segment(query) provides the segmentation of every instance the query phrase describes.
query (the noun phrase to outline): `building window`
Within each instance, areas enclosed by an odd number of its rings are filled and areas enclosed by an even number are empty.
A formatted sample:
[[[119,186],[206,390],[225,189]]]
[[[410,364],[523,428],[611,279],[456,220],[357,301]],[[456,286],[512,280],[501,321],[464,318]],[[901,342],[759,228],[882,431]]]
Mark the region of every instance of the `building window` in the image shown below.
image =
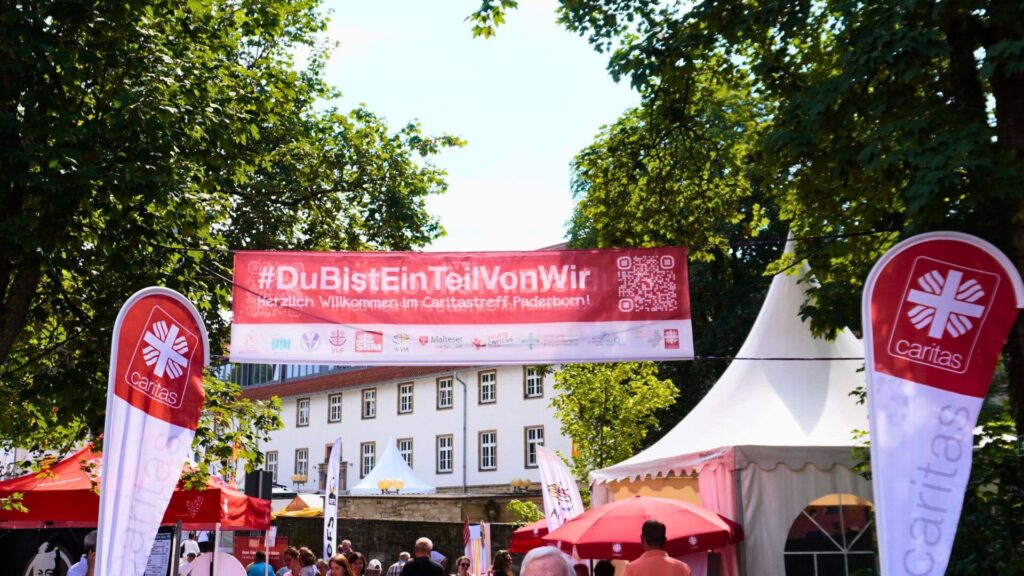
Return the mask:
[[[543,397],[543,376],[537,367],[524,366],[524,398],[538,398]]]
[[[278,479],[278,451],[269,451],[265,455],[264,470],[271,473],[272,483],[276,483]]]
[[[478,373],[478,400],[479,404],[496,403],[496,370],[491,370]]]
[[[543,426],[525,427],[525,468],[533,468],[537,467],[537,453],[536,446],[544,446],[544,430]]]
[[[328,407],[329,405],[328,422],[333,423],[342,421],[342,394],[333,394],[329,396]]]
[[[497,470],[496,460],[497,450],[497,430],[491,430],[489,431],[481,431],[478,438],[479,444],[479,470],[484,471]]]
[[[442,435],[436,437],[436,472],[440,474],[453,472],[453,435]]]
[[[793,521],[790,527],[783,554],[786,575],[823,574],[845,576],[873,571],[876,565],[877,537],[872,503],[851,494],[836,493],[824,496],[810,503]]]
[[[296,426],[301,427],[308,426],[309,422],[309,418],[310,398],[298,398],[296,404],[297,411],[296,414]]]
[[[413,412],[413,392],[414,386],[412,382],[398,384],[398,414],[409,414]]]
[[[449,409],[453,407],[453,377],[447,377],[437,378],[437,409]]]
[[[376,417],[377,393],[376,387],[363,390],[362,413],[362,419],[371,419]]]
[[[410,468],[413,466],[413,438],[402,438],[397,440],[397,447],[400,454]]]
[[[361,478],[369,474],[375,466],[375,442],[361,443],[361,453],[362,457],[361,462],[361,471],[360,469]]]
[[[308,448],[302,448],[295,451],[295,463],[294,472],[296,476],[308,476]]]

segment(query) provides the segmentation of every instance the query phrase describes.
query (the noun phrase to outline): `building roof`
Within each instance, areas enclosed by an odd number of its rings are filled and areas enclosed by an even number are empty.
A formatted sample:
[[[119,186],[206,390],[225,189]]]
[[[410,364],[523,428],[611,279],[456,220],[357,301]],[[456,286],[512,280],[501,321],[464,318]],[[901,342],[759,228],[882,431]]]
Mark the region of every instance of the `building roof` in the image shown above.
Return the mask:
[[[728,447],[753,446],[778,448],[760,451],[766,458],[778,460],[780,454],[799,452],[812,461],[818,452],[830,459],[832,451],[820,449],[827,447],[846,447],[854,445],[854,430],[868,430],[867,409],[850,394],[865,382],[863,367],[863,344],[846,328],[832,341],[814,337],[807,322],[802,321],[799,312],[806,293],[798,280],[808,272],[806,265],[800,275],[779,274],[775,276],[759,314],[736,358],[697,406],[661,439],[649,448],[618,464],[591,473],[591,479],[600,482],[659,475],[688,468],[694,457]]]
[[[399,367],[383,366],[381,367],[370,367],[316,375],[310,377],[243,388],[243,397],[254,400],[265,400],[274,396],[285,397],[356,387],[396,380],[403,380],[433,374],[441,375],[457,370],[470,370],[466,366],[456,367],[421,366],[413,367]]]

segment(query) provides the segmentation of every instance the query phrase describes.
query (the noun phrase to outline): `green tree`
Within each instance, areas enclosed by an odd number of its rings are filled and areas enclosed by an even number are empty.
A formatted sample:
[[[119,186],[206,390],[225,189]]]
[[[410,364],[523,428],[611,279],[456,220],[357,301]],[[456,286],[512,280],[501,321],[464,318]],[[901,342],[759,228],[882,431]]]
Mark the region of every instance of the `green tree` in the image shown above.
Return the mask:
[[[576,452],[572,461],[573,473],[579,481],[586,485],[589,472],[618,462],[633,455],[651,429],[658,426],[657,412],[673,404],[679,389],[670,381],[658,379],[656,365],[650,361],[606,364],[573,364],[562,366],[555,374],[555,396],[551,403],[561,424],[561,431],[573,440]]]
[[[653,3],[642,0],[562,0],[559,21],[608,55],[612,77],[628,79],[644,96],[644,107],[656,111],[678,131],[696,140],[717,135],[720,129],[707,123],[698,106],[710,82],[750,93],[757,102],[759,122],[756,133],[737,123],[752,148],[745,163],[781,220],[800,238],[847,236],[842,240],[826,239],[798,243],[794,260],[808,259],[819,283],[803,309],[817,332],[826,335],[843,326],[860,327],[860,292],[871,265],[898,239],[929,230],[952,229],[978,234],[1001,248],[1024,271],[1024,17],[1024,5],[1014,0],[903,0],[867,3],[838,0],[703,1],[692,4]],[[1024,428],[1024,327],[1018,322],[1010,346],[1010,371],[1018,432]],[[496,24],[487,18],[513,7],[485,2],[473,19],[480,30]],[[693,221],[697,227],[715,227],[719,221]]]
[[[1006,402],[989,402],[982,411],[975,439],[974,459],[948,570],[952,574],[976,575],[987,574],[1024,574],[1024,525],[1019,521],[1024,515],[1024,484],[1019,479],[1024,476],[1024,460],[1016,452],[1014,420]]]
[[[774,271],[806,258],[818,282],[802,310],[818,333],[826,335],[843,326],[860,327],[860,296],[867,273],[878,257],[901,238],[930,230],[951,229],[973,233],[995,243],[1024,271],[1024,15],[1024,4],[1014,0],[898,0],[889,2],[708,0],[694,3],[653,3],[640,0],[561,0],[559,20],[609,56],[609,70],[615,79],[626,78],[643,94],[643,106],[694,140],[720,132],[699,111],[709,81],[750,92],[758,109],[758,130],[737,124],[751,148],[744,162],[751,180],[768,200],[763,205],[805,241],[798,243],[796,255],[775,262]],[[1010,454],[1002,435],[979,449],[950,568],[958,573],[1018,573],[1019,530],[1001,530],[1005,522],[1018,523],[1023,496],[1012,487],[1022,485],[1021,459]],[[996,430],[1024,432],[1024,323],[1018,321],[1007,349],[1011,407],[1004,415],[1016,421],[992,419]],[[488,17],[514,7],[484,3],[473,19],[482,31],[499,23]],[[722,225],[714,217],[687,222],[698,229]]]
[[[223,352],[232,263],[227,249],[410,249],[422,246],[444,232],[425,210],[425,198],[445,190],[444,173],[429,162],[443,148],[462,145],[456,137],[423,135],[415,123],[390,131],[382,119],[363,109],[345,113],[319,105],[338,94],[321,79],[327,51],[315,43],[326,24],[317,0],[142,2],[40,0],[0,6],[0,229],[0,436],[30,449],[69,442],[101,432],[111,329],[120,304],[136,289],[159,284],[181,291],[197,305],[209,328],[214,355]],[[309,65],[297,70],[292,56],[300,45],[312,49]]]
[[[572,163],[573,189],[577,201],[569,229],[571,242],[576,248],[681,245],[690,246],[689,281],[695,349],[703,356],[729,357],[739,349],[762,304],[770,280],[763,272],[777,259],[782,247],[776,243],[731,248],[729,240],[738,237],[785,236],[785,230],[765,204],[771,205],[746,166],[751,147],[744,134],[758,131],[758,111],[748,92],[729,90],[721,86],[709,86],[694,106],[710,130],[716,130],[714,137],[698,138],[680,130],[656,108],[646,106],[629,111],[613,125],[603,128],[593,143],[578,154]],[[644,445],[657,440],[693,408],[716,381],[728,363],[712,359],[694,362],[659,362],[659,371],[682,390],[678,402],[660,414],[660,426],[645,439]]]
[[[528,524],[544,518],[545,516],[536,503],[529,501],[522,501],[517,499],[513,499],[507,504],[507,508],[514,516],[520,525]]]

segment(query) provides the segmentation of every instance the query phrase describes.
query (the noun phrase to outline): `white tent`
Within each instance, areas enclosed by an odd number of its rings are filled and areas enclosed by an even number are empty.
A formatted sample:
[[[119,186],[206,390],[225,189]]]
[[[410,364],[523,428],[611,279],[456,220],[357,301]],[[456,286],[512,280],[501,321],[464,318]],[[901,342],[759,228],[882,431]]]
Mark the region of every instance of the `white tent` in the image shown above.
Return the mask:
[[[798,314],[805,293],[796,276],[781,274],[774,278],[762,308],[739,354],[710,391],[684,419],[650,448],[620,463],[591,473],[590,479],[594,506],[613,499],[613,485],[659,478],[697,474],[701,504],[742,523],[746,537],[740,551],[726,550],[723,555],[723,574],[732,575],[743,565],[745,574],[763,576],[785,576],[783,552],[791,523],[809,503],[827,494],[853,494],[871,500],[871,483],[851,471],[854,430],[868,430],[866,405],[858,405],[850,393],[864,383],[862,343],[848,330],[844,330],[832,341],[814,338]]]
[[[381,495],[381,490],[378,486],[378,482],[384,479],[403,482],[398,494],[431,494],[436,493],[436,488],[419,477],[408,465],[397,449],[394,438],[389,438],[382,455],[371,472],[348,492],[353,495]]]

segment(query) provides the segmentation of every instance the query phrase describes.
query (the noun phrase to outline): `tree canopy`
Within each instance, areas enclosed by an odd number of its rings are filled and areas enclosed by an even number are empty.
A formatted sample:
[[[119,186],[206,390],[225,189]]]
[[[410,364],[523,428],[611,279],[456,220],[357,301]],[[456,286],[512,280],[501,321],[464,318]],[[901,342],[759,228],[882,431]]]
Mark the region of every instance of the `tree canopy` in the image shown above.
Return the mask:
[[[659,380],[657,366],[651,362],[626,362],[610,364],[573,364],[562,366],[555,374],[555,395],[551,403],[561,424],[562,433],[572,438],[575,452],[572,459],[573,472],[577,479],[586,485],[589,471],[611,465],[631,456],[641,445],[649,430],[657,429],[657,412],[674,404],[678,390],[670,380]]]
[[[899,239],[932,230],[960,230],[995,243],[1024,273],[1024,4],[1016,0],[896,0],[885,2],[852,2],[848,0],[648,2],[643,0],[560,0],[559,21],[609,57],[608,70],[615,79],[627,79],[643,96],[641,108],[624,116],[577,159],[578,205],[571,227],[582,241],[656,243],[674,238],[694,243],[699,258],[727,259],[744,255],[728,250],[714,252],[726,238],[750,251],[750,239],[762,225],[788,228],[799,239],[794,256],[781,256],[766,270],[771,274],[806,259],[816,280],[802,311],[818,334],[827,336],[845,326],[860,330],[860,296],[871,265]],[[1024,464],[999,431],[1024,432],[1024,321],[1018,320],[1007,348],[1010,406],[996,388],[989,400],[1003,409],[982,415],[983,434],[950,566],[964,573],[1008,573],[1019,571],[1019,554],[990,554],[990,550],[1017,550],[1020,530],[1003,528],[1019,519]],[[515,3],[486,1],[472,17],[475,33],[488,35]],[[732,101],[744,108],[733,117],[708,113]],[[708,186],[696,167],[661,167],[673,160],[707,166]],[[659,134],[643,147],[631,134]],[[723,226],[742,222],[750,226],[740,234]]]
[[[383,119],[362,108],[347,113],[324,106],[337,94],[322,78],[327,49],[316,42],[326,23],[316,0],[144,2],[40,0],[4,4],[0,13],[0,185],[0,437],[29,448],[101,431],[112,323],[122,302],[142,286],[163,285],[180,291],[196,304],[209,327],[214,355],[223,351],[231,272],[230,249],[409,249],[425,245],[444,231],[423,205],[427,196],[445,191],[444,173],[429,162],[443,148],[462,145],[454,136],[425,136],[414,122],[392,131]],[[293,60],[299,46],[310,50],[309,62],[300,69]]]
[[[961,230],[981,236],[1002,249],[1024,271],[1024,5],[1012,0],[902,1],[870,3],[829,0],[744,2],[740,0],[658,3],[637,0],[561,0],[558,15],[560,22],[609,56],[609,71],[615,79],[627,79],[643,95],[643,108],[694,141],[722,141],[722,125],[709,121],[704,107],[716,86],[746,96],[753,123],[741,115],[732,126],[747,149],[741,161],[767,209],[800,238],[794,260],[807,259],[818,281],[804,309],[816,332],[827,335],[844,326],[860,329],[860,292],[869,269],[882,253],[903,237],[938,229]],[[1018,406],[1024,405],[1024,333],[1019,322],[1009,346],[1012,392]],[[729,220],[728,192],[722,211],[683,221],[696,239]],[[491,18],[515,7],[507,3],[485,2],[474,16],[475,28],[484,31],[500,22]],[[1018,428],[1024,432],[1024,410],[1017,409]],[[722,192],[713,189],[708,199],[713,205]],[[792,260],[780,260],[772,270],[788,266]]]

